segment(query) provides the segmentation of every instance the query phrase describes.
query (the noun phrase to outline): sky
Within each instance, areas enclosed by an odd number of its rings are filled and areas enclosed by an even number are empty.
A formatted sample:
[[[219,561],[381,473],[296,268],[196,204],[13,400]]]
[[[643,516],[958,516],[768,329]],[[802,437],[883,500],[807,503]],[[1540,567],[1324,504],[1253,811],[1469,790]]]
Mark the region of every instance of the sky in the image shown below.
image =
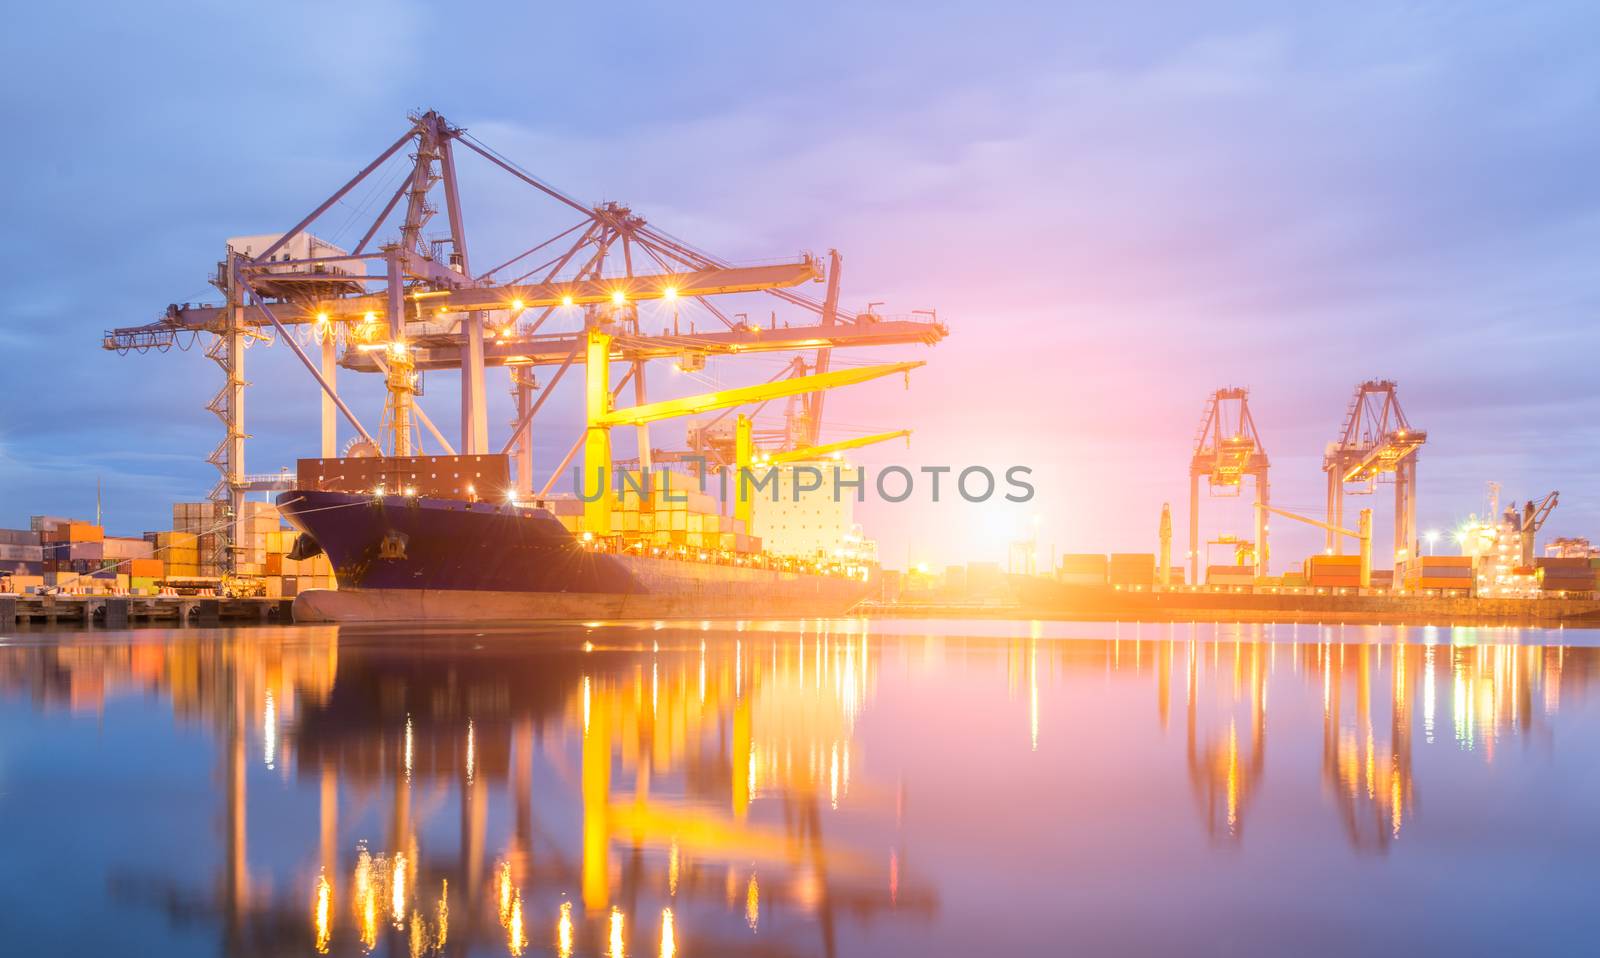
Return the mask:
[[[9,12],[0,65],[13,142],[0,241],[8,264],[0,328],[0,527],[23,526],[30,514],[93,515],[98,482],[110,532],[166,528],[171,501],[204,498],[216,478],[205,458],[222,434],[205,405],[221,381],[202,349],[122,356],[99,349],[102,330],[157,320],[168,303],[217,299],[205,280],[229,236],[285,230],[403,132],[408,112],[433,109],[574,197],[626,202],[660,228],[737,262],[841,250],[845,307],[882,301],[885,314],[935,308],[951,332],[942,345],[852,354],[851,360],[927,359],[907,388],[888,379],[829,397],[828,436],[910,427],[912,443],[862,450],[861,464],[1029,466],[1037,493],[1030,503],[868,503],[857,511],[889,565],[1006,559],[1006,543],[1035,524],[1042,547],[1059,552],[1153,552],[1162,502],[1186,528],[1188,463],[1206,394],[1221,386],[1245,386],[1270,460],[1274,503],[1319,515],[1325,495],[1321,459],[1358,381],[1394,378],[1410,422],[1430,435],[1420,458],[1420,529],[1450,529],[1484,506],[1486,482],[1501,482],[1507,502],[1562,491],[1549,534],[1600,536],[1600,499],[1593,487],[1600,384],[1592,372],[1600,296],[1600,62],[1591,53],[1600,15],[1586,3],[1114,4],[523,4],[287,3],[267,5],[34,4]],[[316,388],[282,344],[247,354],[249,471],[273,471],[317,450]],[[484,165],[462,167],[474,261],[516,253],[573,222]],[[546,474],[577,434],[577,382],[559,388],[536,428],[537,473]],[[1282,520],[1272,526],[1275,571],[1321,547],[1321,532]],[[1204,500],[1204,537],[1250,532],[1247,500]],[[772,364],[713,361],[707,379],[729,385],[767,378]],[[455,423],[451,374],[434,373],[423,401],[438,421]],[[491,376],[491,434],[504,439],[510,410],[503,377]],[[316,230],[351,245],[357,195]],[[377,421],[381,395],[371,382],[344,386],[365,420]],[[1371,502],[1384,555],[1392,503],[1383,486]],[[703,382],[652,380],[662,394],[699,391]]]

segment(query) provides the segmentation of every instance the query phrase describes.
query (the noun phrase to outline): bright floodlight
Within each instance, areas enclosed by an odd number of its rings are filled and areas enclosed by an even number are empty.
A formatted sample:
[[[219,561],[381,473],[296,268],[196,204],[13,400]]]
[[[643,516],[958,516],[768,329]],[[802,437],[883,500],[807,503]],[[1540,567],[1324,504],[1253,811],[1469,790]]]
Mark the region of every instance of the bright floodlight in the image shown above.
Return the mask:
[[[512,300],[512,309],[519,311],[523,309],[524,305],[522,300],[520,298]]]
[[[613,291],[612,296],[612,303],[619,306],[624,304],[626,299],[625,294],[622,290],[618,289]]]
[[[562,306],[573,306],[573,297],[569,294],[562,296]]]
[[[664,298],[668,300],[673,300],[677,297],[678,291],[675,286],[667,286],[663,292]]]

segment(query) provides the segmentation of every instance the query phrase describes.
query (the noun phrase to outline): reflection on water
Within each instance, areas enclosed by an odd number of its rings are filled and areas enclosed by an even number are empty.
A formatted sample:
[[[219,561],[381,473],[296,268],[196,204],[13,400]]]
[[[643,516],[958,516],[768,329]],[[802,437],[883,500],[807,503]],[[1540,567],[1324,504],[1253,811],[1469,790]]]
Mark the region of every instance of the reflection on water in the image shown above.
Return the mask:
[[[37,854],[87,832],[70,869],[41,868],[25,846],[0,871],[13,903],[59,894],[97,903],[69,928],[51,908],[10,910],[0,931],[34,951],[188,946],[202,953],[609,955],[963,953],[989,945],[1050,949],[1069,926],[1088,947],[1182,947],[1184,930],[1140,927],[1138,898],[1159,889],[1191,897],[1191,923],[1219,920],[1201,906],[1232,894],[1326,896],[1306,871],[1323,869],[1331,881],[1469,881],[1475,854],[1515,857],[1527,847],[1593,849],[1598,829],[1584,817],[1553,827],[1566,807],[1592,808],[1596,785],[1567,771],[1592,761],[1597,718],[1589,705],[1600,649],[1490,642],[1494,635],[1455,633],[1165,626],[1063,641],[1023,622],[1015,636],[885,634],[863,621],[825,623],[396,633],[318,628],[18,636],[0,647],[0,705],[12,734],[0,750],[0,811],[8,828],[42,832]],[[1283,943],[1281,915],[1227,933],[1235,944]],[[1517,830],[1497,852],[1468,838],[1514,810]],[[185,841],[130,856],[145,831],[186,835]],[[1374,930],[1310,943],[1311,950],[1385,940]],[[110,752],[103,730],[125,728],[135,752]],[[208,765],[198,787],[179,787],[186,761]],[[1582,919],[1573,912],[1545,927],[1566,937]],[[171,786],[172,796],[154,804],[122,799]],[[1550,827],[1522,804],[1547,801]],[[1399,936],[1429,932],[1426,914]],[[1562,891],[1542,890],[1552,911]]]

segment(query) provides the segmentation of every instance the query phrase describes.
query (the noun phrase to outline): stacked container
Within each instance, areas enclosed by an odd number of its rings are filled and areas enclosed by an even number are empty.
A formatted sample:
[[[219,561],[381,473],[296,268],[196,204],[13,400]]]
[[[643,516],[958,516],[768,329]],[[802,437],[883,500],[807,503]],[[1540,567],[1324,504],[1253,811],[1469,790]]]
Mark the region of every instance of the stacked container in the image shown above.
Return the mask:
[[[762,538],[750,534],[742,520],[720,512],[715,498],[699,490],[698,481],[690,476],[657,471],[652,477],[650,492],[644,493],[638,481],[624,481],[612,515],[614,533],[622,538],[626,546],[713,553],[752,554],[762,551]],[[584,503],[574,497],[548,500],[546,506],[573,535],[581,535]]]
[[[299,560],[289,558],[299,535],[298,531],[277,529],[262,534],[261,572],[258,576],[263,580],[268,597],[287,598],[312,589],[337,589],[333,569],[326,553]]]
[[[1109,572],[1107,556],[1103,554],[1069,554],[1059,557],[1057,579],[1064,584],[1094,586],[1103,586],[1107,584]]]
[[[1593,592],[1596,588],[1596,573],[1588,557],[1561,558],[1548,557],[1536,559],[1535,563],[1539,575],[1541,592]]]
[[[39,532],[32,530],[0,530],[0,572],[10,573],[14,576],[37,577],[42,576],[44,569],[44,552]]]
[[[1206,585],[1211,586],[1240,587],[1245,585],[1253,588],[1255,581],[1254,567],[1250,565],[1208,565],[1206,569]]]
[[[1154,585],[1156,570],[1156,559],[1154,554],[1111,554],[1109,558],[1108,577],[1111,584],[1115,587],[1147,589]]]
[[[1406,564],[1404,580],[1407,590],[1443,590],[1469,592],[1473,589],[1475,581],[1474,561],[1472,556],[1419,556]]]
[[[1327,555],[1319,554],[1308,557],[1305,562],[1303,571],[1306,582],[1311,588],[1360,588],[1360,557],[1356,555]]]

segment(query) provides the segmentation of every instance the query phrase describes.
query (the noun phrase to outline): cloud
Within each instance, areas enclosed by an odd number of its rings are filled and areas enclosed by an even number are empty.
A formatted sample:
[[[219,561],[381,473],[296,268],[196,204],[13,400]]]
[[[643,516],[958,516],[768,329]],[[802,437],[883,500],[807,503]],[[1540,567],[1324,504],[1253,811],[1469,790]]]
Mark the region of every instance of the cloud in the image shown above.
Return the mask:
[[[507,8],[459,23],[414,5],[331,12],[324,6],[221,7],[187,19],[147,12],[110,15],[74,37],[82,70],[57,67],[70,24],[53,7],[28,7],[4,43],[10,87],[37,89],[15,117],[38,145],[5,198],[0,252],[16,267],[0,317],[12,406],[39,414],[10,417],[0,495],[16,516],[52,494],[45,472],[81,492],[88,465],[199,496],[209,489],[216,368],[197,355],[115,357],[95,351],[103,328],[149,321],[169,302],[207,297],[206,274],[225,236],[285,227],[396,136],[408,110],[436,106],[479,138],[585,201],[624,199],[663,229],[738,261],[841,248],[847,305],[886,299],[890,312],[937,306],[953,334],[937,351],[887,351],[931,360],[910,392],[868,386],[829,402],[838,422],[917,429],[912,455],[1011,457],[1048,465],[1038,504],[1057,540],[1128,549],[1150,539],[1160,501],[1184,499],[1188,450],[1204,394],[1222,384],[1250,385],[1284,502],[1321,500],[1320,454],[1356,381],[1395,377],[1414,421],[1431,432],[1423,469],[1423,522],[1443,522],[1475,507],[1485,478],[1531,490],[1564,483],[1563,532],[1592,527],[1600,504],[1580,495],[1600,399],[1588,366],[1600,289],[1591,264],[1600,236],[1600,182],[1592,177],[1600,72],[1588,48],[1596,16],[1579,3],[1501,10],[1438,5],[1355,4],[1324,11],[1242,3],[1162,10],[823,3],[797,19],[785,8],[748,4],[692,17],[664,4],[609,11]],[[281,348],[249,356],[252,466],[285,463],[314,445],[317,395]],[[484,266],[572,223],[571,213],[530,200],[475,157],[462,159],[474,264]],[[944,548],[924,514],[881,517],[887,555]],[[536,437],[545,467],[564,454],[575,426],[575,398],[562,394]],[[441,425],[454,422],[451,376],[430,375],[427,406]],[[153,459],[80,461],[79,449],[125,448],[133,430]],[[377,389],[345,379],[363,417],[376,423]],[[1314,547],[1315,534],[1284,530],[1280,558]],[[490,388],[496,434],[510,414],[503,378]],[[384,190],[374,187],[329,216],[335,226]],[[156,522],[165,509],[154,491],[129,513]],[[661,376],[664,394],[698,387]],[[771,371],[726,370],[729,382]]]

